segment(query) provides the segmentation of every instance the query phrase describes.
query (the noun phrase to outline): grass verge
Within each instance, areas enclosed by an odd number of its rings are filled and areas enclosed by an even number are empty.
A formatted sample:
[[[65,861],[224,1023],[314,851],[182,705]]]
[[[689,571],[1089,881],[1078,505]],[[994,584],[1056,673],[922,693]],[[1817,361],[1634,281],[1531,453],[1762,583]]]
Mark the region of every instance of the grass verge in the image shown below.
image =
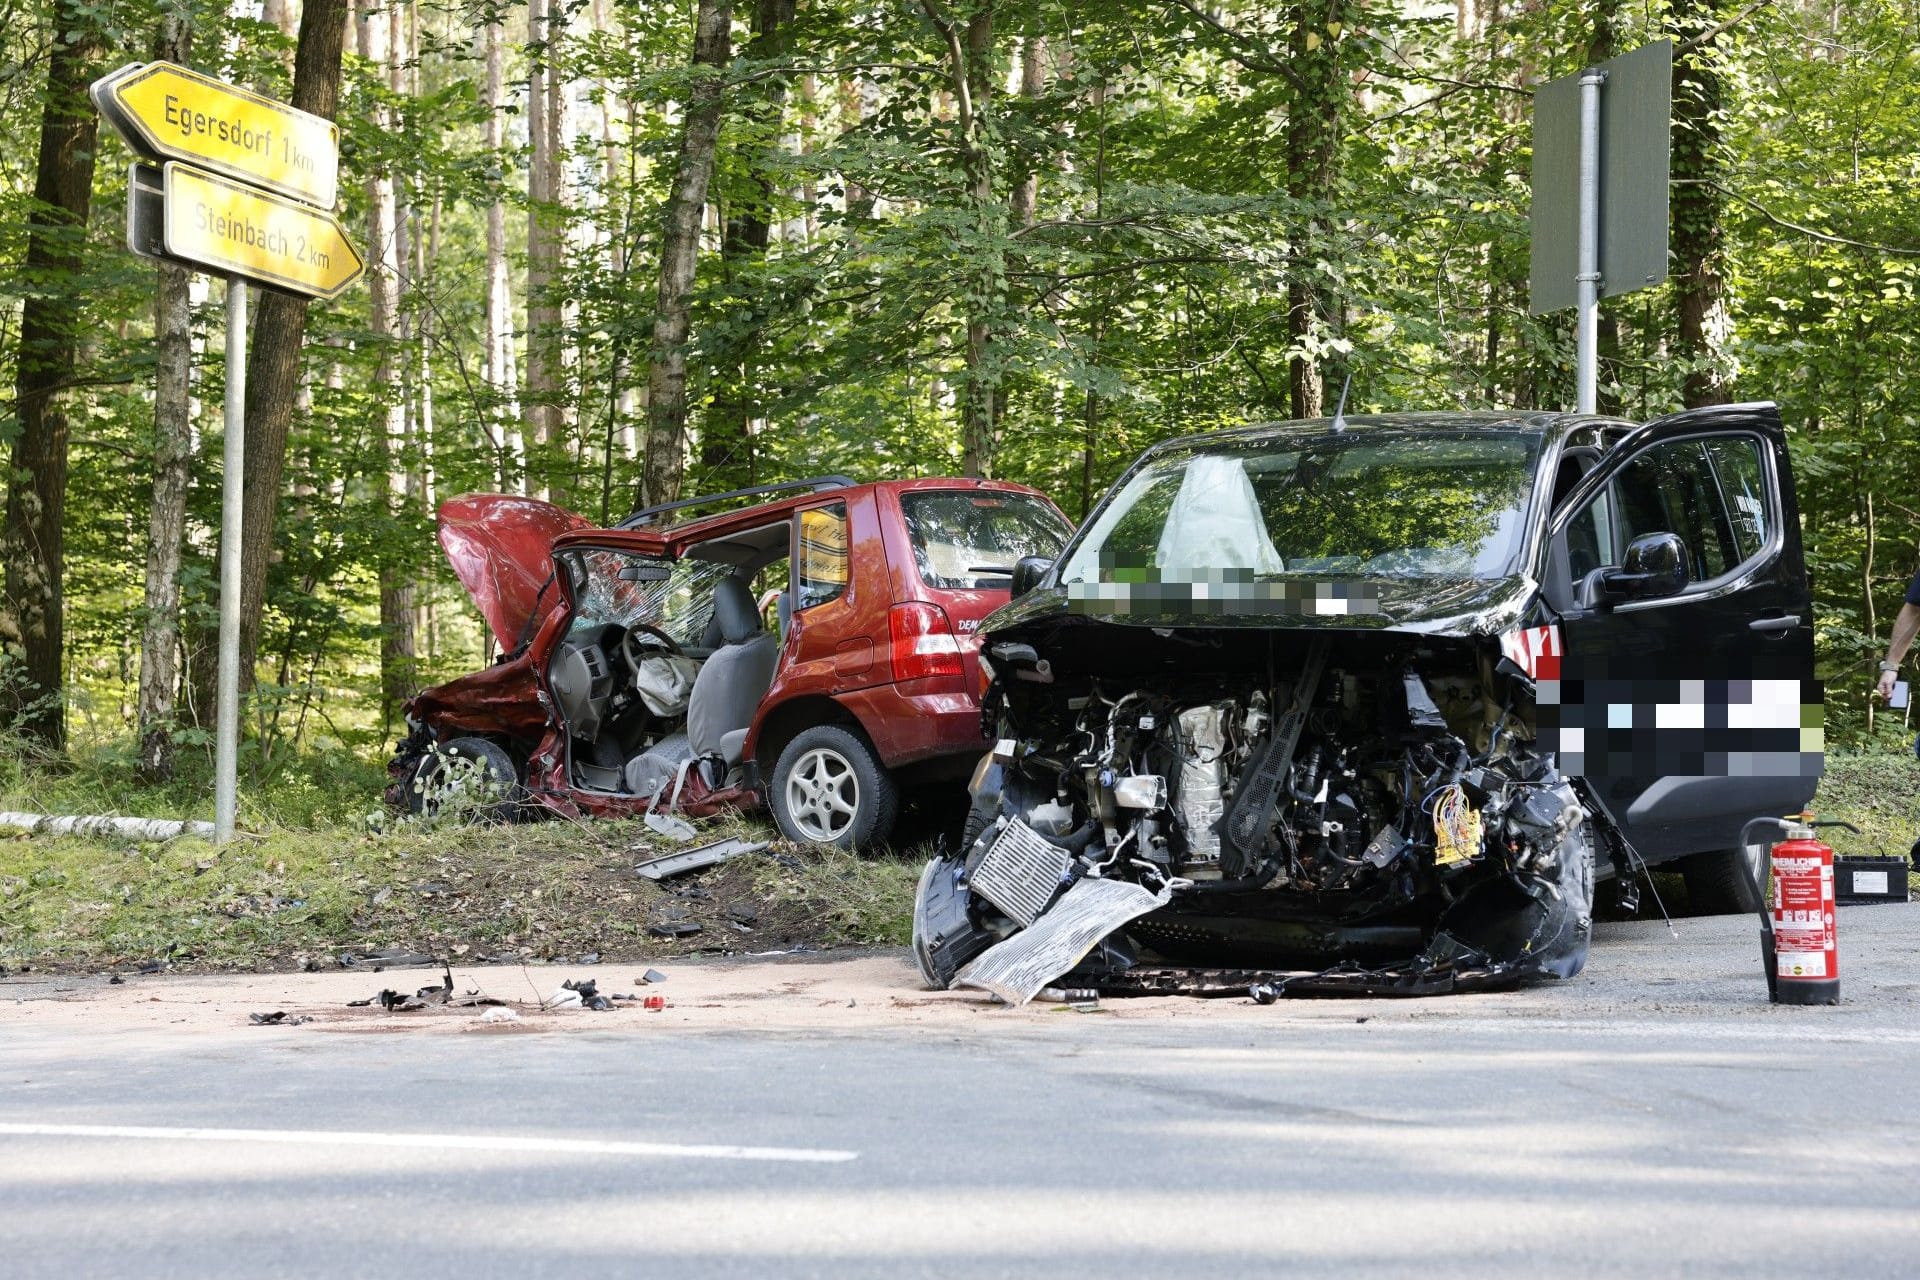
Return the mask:
[[[11,969],[104,969],[154,967],[201,970],[300,969],[338,964],[341,955],[403,949],[451,959],[572,960],[591,955],[632,960],[690,954],[906,942],[918,860],[869,858],[784,844],[660,885],[634,875],[634,864],[672,849],[637,822],[551,822],[429,830],[403,824],[386,833],[278,829],[217,849],[199,839],[147,842],[41,837],[0,839],[0,966]],[[765,840],[770,833],[747,820],[703,824],[703,840],[732,833]]]

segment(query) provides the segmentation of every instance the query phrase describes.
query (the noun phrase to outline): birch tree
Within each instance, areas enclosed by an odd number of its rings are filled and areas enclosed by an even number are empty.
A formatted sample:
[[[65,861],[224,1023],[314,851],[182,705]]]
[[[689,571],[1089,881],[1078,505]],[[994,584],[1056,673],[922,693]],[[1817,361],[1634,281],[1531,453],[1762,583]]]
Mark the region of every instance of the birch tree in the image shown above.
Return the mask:
[[[153,489],[149,515],[137,712],[138,772],[149,783],[170,779],[174,768],[174,697],[180,675],[179,584],[192,453],[191,397],[192,343],[189,270],[175,263],[161,263],[155,267],[155,352]],[[169,7],[163,11],[154,49],[156,59],[186,64],[192,39],[189,9]]]

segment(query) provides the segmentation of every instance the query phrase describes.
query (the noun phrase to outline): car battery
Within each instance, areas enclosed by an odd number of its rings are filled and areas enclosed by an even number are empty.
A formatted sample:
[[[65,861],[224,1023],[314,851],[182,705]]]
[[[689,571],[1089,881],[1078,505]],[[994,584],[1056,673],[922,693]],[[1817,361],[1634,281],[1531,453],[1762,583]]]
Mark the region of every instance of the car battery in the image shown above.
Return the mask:
[[[1834,862],[1835,900],[1844,903],[1907,902],[1908,898],[1907,859],[1891,856],[1836,856]]]

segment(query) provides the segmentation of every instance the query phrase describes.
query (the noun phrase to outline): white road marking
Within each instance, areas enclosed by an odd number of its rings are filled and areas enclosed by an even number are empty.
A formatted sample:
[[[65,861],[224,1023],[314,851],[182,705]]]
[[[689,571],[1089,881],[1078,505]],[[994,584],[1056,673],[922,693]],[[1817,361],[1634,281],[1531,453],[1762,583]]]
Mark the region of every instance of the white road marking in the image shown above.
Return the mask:
[[[1791,1026],[1784,1019],[1735,1023],[1700,1020],[1645,1024],[1618,1022],[1589,1022],[1527,1016],[1508,1018],[1458,1018],[1421,1014],[1402,1023],[1382,1022],[1386,1029],[1435,1029],[1449,1032],[1522,1030],[1529,1034],[1548,1031],[1604,1036],[1662,1039],[1681,1049],[1691,1040],[1741,1040],[1863,1044],[1920,1044],[1920,1029],[1829,1022],[1824,1025],[1812,1025],[1820,1016],[1815,1006],[1807,1025]],[[1769,1008],[1765,1003],[1756,1003],[1757,1010]]]
[[[858,1152],[848,1150],[718,1145],[694,1145],[614,1140],[478,1135],[251,1129],[184,1128],[111,1125],[82,1125],[0,1122],[0,1136],[31,1136],[251,1143],[630,1156],[676,1159],[704,1159],[838,1164],[858,1158]]]

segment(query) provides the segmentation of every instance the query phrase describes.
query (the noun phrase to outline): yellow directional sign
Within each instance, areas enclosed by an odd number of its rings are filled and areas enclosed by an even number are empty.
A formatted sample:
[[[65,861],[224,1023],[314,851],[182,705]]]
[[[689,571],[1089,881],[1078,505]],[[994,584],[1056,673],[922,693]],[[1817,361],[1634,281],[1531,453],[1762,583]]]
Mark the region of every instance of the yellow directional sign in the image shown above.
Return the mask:
[[[330,209],[337,196],[338,148],[336,125],[329,121],[171,63],[130,64],[92,84],[90,93],[97,108],[135,150],[151,158],[184,162]]]
[[[219,273],[236,274],[275,289],[324,298],[334,298],[362,274],[365,266],[331,214],[171,161],[163,166],[164,203],[163,236],[165,253]]]

